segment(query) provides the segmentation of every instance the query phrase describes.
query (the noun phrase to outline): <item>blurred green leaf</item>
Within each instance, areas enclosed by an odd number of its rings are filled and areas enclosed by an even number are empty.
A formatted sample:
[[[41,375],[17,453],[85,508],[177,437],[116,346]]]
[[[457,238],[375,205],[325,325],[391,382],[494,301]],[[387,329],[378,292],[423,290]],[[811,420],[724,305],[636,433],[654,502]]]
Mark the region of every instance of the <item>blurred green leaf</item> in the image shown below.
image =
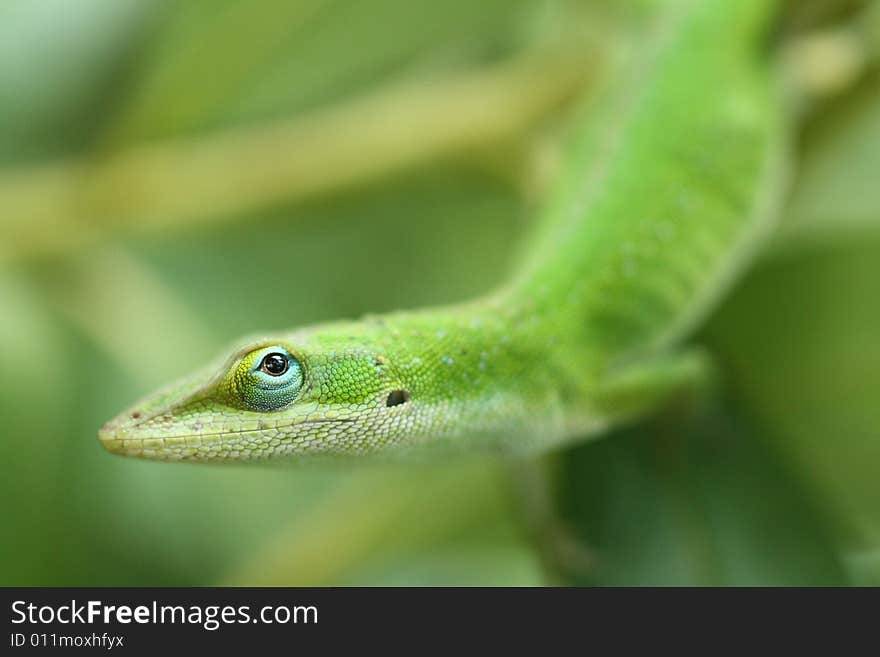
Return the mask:
[[[707,332],[736,387],[736,393],[772,444],[814,486],[837,523],[842,542],[849,550],[862,551],[880,547],[880,403],[880,350],[876,349],[880,325],[880,239],[815,252],[768,266],[753,274],[718,315]]]
[[[106,101],[104,96],[129,61],[147,23],[151,2],[142,0],[5,0],[0,6],[0,166],[19,160],[59,155],[70,148],[83,145],[97,123],[95,114]]]
[[[588,573],[565,572],[574,583],[610,585],[840,585],[846,581],[831,539],[818,508],[805,486],[800,485],[778,458],[757,439],[752,429],[734,416],[720,410],[693,424],[678,418],[643,423],[571,450],[562,459],[558,497],[565,520],[594,555],[594,566]]]
[[[540,586],[545,584],[535,557],[527,546],[512,545],[506,540],[493,544],[472,546],[467,536],[461,536],[451,545],[425,550],[413,557],[403,558],[397,555],[384,559],[377,564],[369,563],[365,565],[363,573],[349,583],[354,586],[450,586]]]
[[[114,133],[117,141],[159,137],[228,123],[292,113],[334,100],[423,62],[439,59],[461,60],[463,52],[485,57],[512,40],[512,29],[521,18],[525,1],[493,0],[476,3],[459,0],[441,3],[427,1],[377,0],[368,3],[333,0],[304,0],[300,2],[265,0],[247,3],[228,1],[199,0],[195,2],[169,3],[164,28],[144,70],[142,81]]]
[[[880,187],[877,182],[880,165],[880,76],[875,75],[857,90],[836,103],[811,126],[804,136],[803,151],[789,208],[776,243],[777,251],[783,253],[813,246],[820,247],[829,240],[859,240],[880,233]]]
[[[71,342],[55,322],[52,313],[41,300],[38,291],[22,276],[9,272],[0,279],[0,416],[0,460],[4,465],[4,473],[0,480],[0,508],[4,522],[6,540],[0,542],[0,582],[7,583],[13,579],[21,584],[42,581],[47,572],[58,572],[53,566],[53,547],[63,536],[63,517],[56,516],[58,492],[54,485],[65,466],[64,437],[69,428],[67,421],[72,408],[72,380],[75,362],[70,352]],[[46,358],[45,366],[32,367],[34,358]]]

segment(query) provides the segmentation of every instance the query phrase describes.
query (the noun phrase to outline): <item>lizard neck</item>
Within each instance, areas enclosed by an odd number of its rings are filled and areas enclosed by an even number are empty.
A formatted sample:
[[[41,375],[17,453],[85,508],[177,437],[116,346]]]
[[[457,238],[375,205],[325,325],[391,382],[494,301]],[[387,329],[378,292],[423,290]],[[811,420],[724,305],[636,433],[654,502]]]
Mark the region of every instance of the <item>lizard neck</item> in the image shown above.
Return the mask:
[[[664,348],[681,337],[702,318],[752,255],[771,223],[767,218],[779,199],[784,126],[781,98],[765,64],[754,57],[774,2],[711,2],[664,15],[666,21],[644,56],[610,78],[601,94],[606,97],[588,106],[589,117],[574,123],[584,127],[571,141],[556,185],[529,241],[530,251],[505,295],[506,304],[544,318],[547,323],[571,334],[610,361]]]

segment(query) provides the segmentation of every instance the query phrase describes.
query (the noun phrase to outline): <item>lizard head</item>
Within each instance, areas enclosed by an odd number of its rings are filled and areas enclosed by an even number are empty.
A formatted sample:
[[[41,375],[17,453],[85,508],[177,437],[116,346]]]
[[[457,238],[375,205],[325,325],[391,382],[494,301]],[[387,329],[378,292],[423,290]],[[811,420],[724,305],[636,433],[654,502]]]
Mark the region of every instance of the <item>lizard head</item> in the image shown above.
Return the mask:
[[[98,435],[104,447],[113,453],[156,460],[223,461],[290,460],[372,456],[396,460],[414,453],[435,455],[477,451],[508,451],[531,437],[539,427],[560,432],[561,370],[548,366],[544,340],[513,340],[503,314],[466,310],[401,313],[307,327],[288,334],[246,341],[217,363],[143,399],[103,426]]]
[[[240,461],[313,455],[360,454],[372,452],[394,441],[410,412],[409,395],[395,367],[383,356],[363,347],[363,341],[347,341],[332,328],[333,339],[322,341],[319,334],[249,341],[221,363],[184,379],[140,401],[102,427],[98,435],[104,447],[114,453],[157,460]]]

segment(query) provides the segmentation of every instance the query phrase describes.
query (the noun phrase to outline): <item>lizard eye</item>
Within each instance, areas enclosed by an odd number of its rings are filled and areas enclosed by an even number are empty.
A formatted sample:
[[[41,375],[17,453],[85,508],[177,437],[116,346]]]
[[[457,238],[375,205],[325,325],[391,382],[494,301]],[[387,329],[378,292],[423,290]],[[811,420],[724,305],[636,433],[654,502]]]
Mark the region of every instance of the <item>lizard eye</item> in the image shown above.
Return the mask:
[[[261,371],[274,377],[278,377],[287,372],[290,366],[290,358],[285,354],[274,352],[263,357],[260,367]]]
[[[248,410],[265,412],[278,410],[292,403],[298,396],[303,386],[304,372],[300,362],[285,348],[277,345],[254,350],[241,359],[226,377],[222,385],[230,401],[234,406]]]

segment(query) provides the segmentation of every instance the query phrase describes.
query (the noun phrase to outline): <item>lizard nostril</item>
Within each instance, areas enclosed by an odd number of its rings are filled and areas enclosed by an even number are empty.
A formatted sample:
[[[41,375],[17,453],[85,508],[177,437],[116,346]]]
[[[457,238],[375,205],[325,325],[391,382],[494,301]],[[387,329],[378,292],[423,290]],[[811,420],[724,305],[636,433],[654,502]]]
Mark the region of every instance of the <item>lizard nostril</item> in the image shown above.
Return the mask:
[[[136,411],[136,412],[131,413],[131,418],[134,419],[138,419],[141,417],[141,413]]]

